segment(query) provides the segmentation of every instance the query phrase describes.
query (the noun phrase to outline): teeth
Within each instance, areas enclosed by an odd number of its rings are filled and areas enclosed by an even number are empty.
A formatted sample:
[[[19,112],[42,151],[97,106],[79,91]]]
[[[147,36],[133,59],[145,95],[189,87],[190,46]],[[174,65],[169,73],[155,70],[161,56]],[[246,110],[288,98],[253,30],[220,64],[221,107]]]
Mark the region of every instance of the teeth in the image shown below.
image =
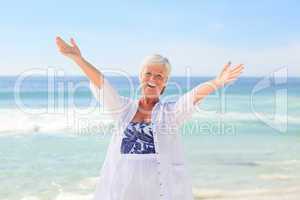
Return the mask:
[[[157,86],[156,85],[151,83],[148,83],[148,86],[153,87]]]

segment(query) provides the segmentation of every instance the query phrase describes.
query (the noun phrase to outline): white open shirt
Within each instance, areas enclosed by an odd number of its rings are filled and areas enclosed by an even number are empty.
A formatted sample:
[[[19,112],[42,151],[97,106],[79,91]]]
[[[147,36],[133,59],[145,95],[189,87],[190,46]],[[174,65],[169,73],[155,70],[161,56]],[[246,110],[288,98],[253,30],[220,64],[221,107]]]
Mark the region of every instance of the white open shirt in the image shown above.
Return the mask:
[[[153,131],[158,169],[158,175],[160,182],[160,191],[156,191],[160,194],[160,200],[193,200],[191,179],[186,164],[181,136],[178,131],[184,121],[190,118],[196,106],[193,103],[193,97],[196,87],[194,89],[186,93],[175,102],[164,102],[158,101],[153,108],[151,120],[153,124]],[[133,118],[137,111],[138,107],[138,101],[119,95],[106,78],[104,78],[103,84],[100,89],[90,81],[90,88],[94,96],[115,121],[117,125],[115,131],[112,136],[104,162],[101,169],[100,178],[97,182],[94,200],[111,200],[109,191],[104,189],[109,187],[112,183],[118,161],[121,157],[120,147],[124,131],[129,123]]]

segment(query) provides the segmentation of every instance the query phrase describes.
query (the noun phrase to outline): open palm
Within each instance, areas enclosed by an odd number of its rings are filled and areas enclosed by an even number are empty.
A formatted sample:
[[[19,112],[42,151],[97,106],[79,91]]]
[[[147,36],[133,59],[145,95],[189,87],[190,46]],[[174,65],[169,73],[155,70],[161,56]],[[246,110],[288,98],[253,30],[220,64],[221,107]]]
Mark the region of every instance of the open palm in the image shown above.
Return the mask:
[[[81,57],[81,53],[79,48],[75,42],[75,41],[72,37],[70,41],[71,45],[67,43],[62,39],[60,37],[56,37],[56,43],[59,50],[62,54],[73,59],[76,58]]]
[[[231,63],[229,62],[230,63],[226,64],[221,72],[217,77],[216,80],[218,84],[218,85],[223,86],[228,83],[232,82],[232,81],[236,80],[243,71],[244,67],[243,68],[243,64],[236,65],[235,67],[231,68],[230,67]]]

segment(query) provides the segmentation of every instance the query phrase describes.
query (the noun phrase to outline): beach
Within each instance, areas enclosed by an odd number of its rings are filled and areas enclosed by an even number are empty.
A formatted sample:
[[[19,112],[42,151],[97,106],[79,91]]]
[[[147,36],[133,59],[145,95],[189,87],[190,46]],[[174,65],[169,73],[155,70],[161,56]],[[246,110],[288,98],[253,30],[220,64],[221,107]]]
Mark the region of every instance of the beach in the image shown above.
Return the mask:
[[[193,182],[193,192],[196,200],[261,200],[298,200],[300,196],[300,105],[300,78],[290,78],[284,86],[269,88],[254,93],[253,89],[259,83],[260,78],[248,77],[240,79],[234,84],[227,88],[222,97],[218,94],[213,94],[203,101],[190,120],[181,127],[182,139],[189,169]],[[15,88],[18,77],[0,77],[0,84],[0,136],[0,200],[87,200],[92,198],[112,132],[115,126],[114,122],[98,106],[88,87],[88,82],[85,77],[77,77],[60,77],[51,82],[53,87],[49,87],[49,80],[45,77],[28,78],[20,84],[17,97]],[[212,78],[210,77],[192,77],[188,81],[183,77],[173,77],[163,97],[164,100],[174,100],[194,86]],[[121,95],[137,98],[138,91],[131,91],[129,86],[130,82],[123,77],[109,77],[109,79]],[[274,108],[279,97],[279,103],[288,100],[286,104],[282,103],[274,118]],[[276,96],[276,91],[287,89],[287,95]],[[138,82],[137,76],[132,78],[133,88],[137,88]],[[283,113],[285,104],[288,112]],[[180,85],[181,92],[177,91]]]

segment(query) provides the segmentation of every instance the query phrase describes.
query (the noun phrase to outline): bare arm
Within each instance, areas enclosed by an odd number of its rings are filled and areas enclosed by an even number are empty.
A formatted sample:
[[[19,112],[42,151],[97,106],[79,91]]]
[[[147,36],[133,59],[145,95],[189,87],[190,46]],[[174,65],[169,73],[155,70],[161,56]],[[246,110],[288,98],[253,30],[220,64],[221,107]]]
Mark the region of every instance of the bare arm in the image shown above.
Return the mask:
[[[226,86],[224,85],[236,79],[237,79],[240,74],[242,73],[242,69],[244,68],[242,64],[240,64],[230,70],[230,63],[227,63],[229,64],[226,64],[221,72],[216,78],[201,84],[197,86],[190,91],[186,93],[179,98],[175,104],[175,117],[178,123],[179,124],[184,121],[184,120],[189,118],[196,109],[196,105],[207,96],[215,91],[220,88]]]
[[[230,62],[227,64],[226,64],[221,72],[215,79],[208,81],[200,86],[196,88],[193,99],[193,103],[194,105],[201,101],[201,100],[207,96],[211,93],[222,87],[224,87],[226,84],[231,82],[237,79],[240,74],[242,73],[243,69],[244,69],[243,64],[240,64],[231,69],[229,68],[231,64]]]
[[[56,37],[56,43],[59,50],[62,54],[68,57],[76,63],[83,71],[87,76],[94,84],[100,88],[103,84],[103,77],[102,73],[98,70],[92,65],[82,57],[80,50],[75,41],[72,37],[71,39],[70,44],[66,43],[64,40],[59,37]]]
[[[73,39],[71,39],[70,44],[66,43],[64,40],[59,37],[56,38],[56,43],[59,50],[62,54],[68,57],[76,63],[83,71],[90,80],[90,88],[92,93],[96,99],[100,102],[103,107],[114,119],[118,119],[122,113],[124,108],[124,105],[128,104],[129,100],[130,99],[120,96],[118,93],[110,84],[108,80],[106,80],[102,73],[98,70],[82,57],[81,53],[79,48]]]

